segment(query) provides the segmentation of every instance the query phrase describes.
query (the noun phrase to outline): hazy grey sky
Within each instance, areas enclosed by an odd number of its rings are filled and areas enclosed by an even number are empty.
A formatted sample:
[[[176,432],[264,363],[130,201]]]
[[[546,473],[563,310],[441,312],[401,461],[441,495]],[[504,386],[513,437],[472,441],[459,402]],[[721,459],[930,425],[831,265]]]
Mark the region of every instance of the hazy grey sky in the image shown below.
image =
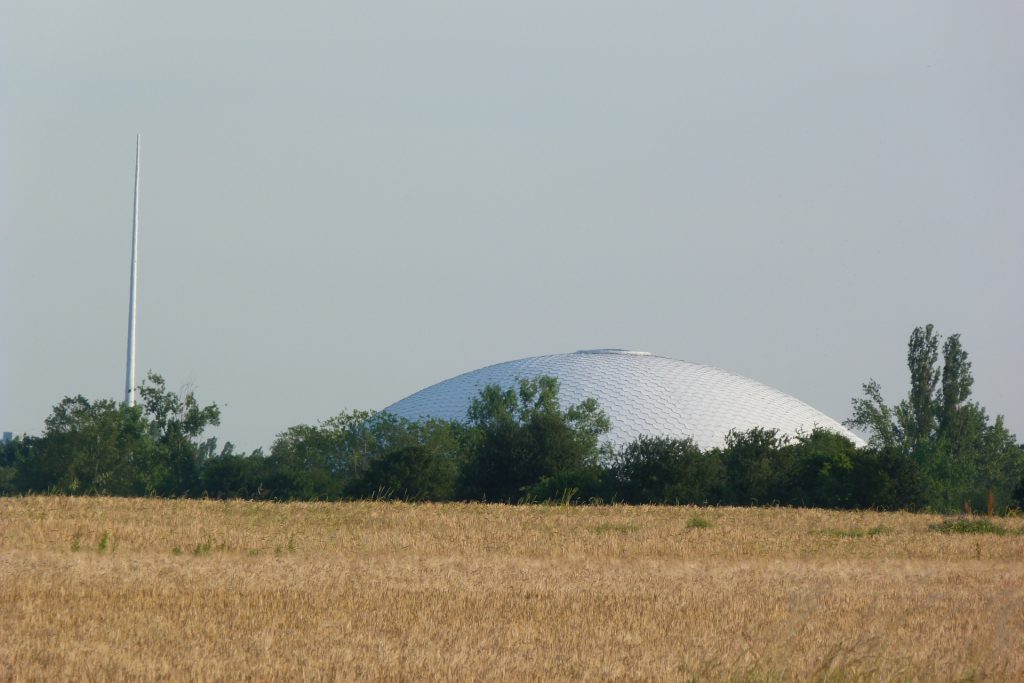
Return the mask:
[[[56,2],[5,0],[0,25],[0,428],[35,434],[62,395],[122,396],[135,133],[143,135],[138,371],[157,370],[174,389],[192,382],[201,400],[223,404],[223,426],[216,433],[246,449],[269,445],[277,431],[356,407],[378,409],[449,375],[517,357],[599,347],[626,347],[719,366],[779,388],[842,420],[862,382],[874,376],[892,401],[906,392],[905,344],[912,327],[932,321],[945,334],[959,331],[974,363],[976,399],[1024,433],[1021,294],[1024,290],[1024,4],[1017,2],[540,2]]]

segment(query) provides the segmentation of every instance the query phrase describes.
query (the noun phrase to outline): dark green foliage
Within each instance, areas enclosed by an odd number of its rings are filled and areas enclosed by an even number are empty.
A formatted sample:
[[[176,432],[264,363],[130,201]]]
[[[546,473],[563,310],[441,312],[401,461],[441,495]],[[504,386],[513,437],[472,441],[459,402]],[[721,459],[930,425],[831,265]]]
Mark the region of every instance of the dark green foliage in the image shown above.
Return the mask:
[[[643,436],[619,451],[612,469],[617,499],[635,503],[725,503],[739,505],[764,504],[843,508],[915,508],[921,505],[920,480],[913,463],[897,455],[870,449],[860,449],[843,436],[821,429],[791,439],[782,437],[774,430],[755,428],[745,432],[732,432],[725,448],[701,452],[692,442]]]
[[[873,379],[861,386],[865,397],[852,399],[852,417],[846,421],[847,426],[863,430],[868,432],[868,442],[871,447],[881,450],[903,449],[904,438],[903,433],[896,421],[892,410],[885,402],[882,396],[880,385]]]
[[[456,424],[441,420],[409,421],[390,414],[355,411],[340,414],[316,426],[298,425],[279,435],[266,462],[266,478],[263,483],[266,495],[275,499],[338,499],[351,495],[375,495],[379,489],[401,495],[403,491],[416,491],[432,499],[447,499],[452,493],[439,484],[449,470],[457,471],[461,456],[461,445],[465,429]],[[408,471],[421,466],[420,473],[433,479],[429,484],[411,486]],[[418,449],[423,458],[418,465],[409,449]],[[443,498],[433,498],[435,492]]]
[[[967,359],[967,354],[960,344],[959,334],[954,334],[948,338],[943,347],[943,365],[941,377],[941,391],[938,396],[937,406],[938,414],[938,433],[946,438],[954,449],[959,449],[965,441],[969,442],[975,429],[981,425],[971,424],[974,411],[965,410],[974,380],[971,374],[971,364]]]
[[[813,507],[857,508],[870,507],[894,507],[882,501],[884,496],[895,496],[891,476],[882,468],[876,452],[859,449],[846,437],[824,429],[816,429],[809,434],[800,435],[783,447],[790,452],[787,458],[792,478],[788,491],[790,504]]]
[[[843,436],[821,429],[815,429],[812,433],[801,435],[782,446],[789,454],[783,459],[787,464],[791,478],[790,486],[785,492],[801,505],[811,507],[821,506],[829,502],[836,507],[856,507],[854,488],[852,484],[856,446]]]
[[[1019,510],[1024,509],[1024,477],[1022,477],[1019,482],[1012,491],[1011,506]],[[1019,456],[1024,461],[1024,446],[1017,447],[1022,451]]]
[[[608,470],[595,463],[541,477],[538,482],[526,488],[524,501],[558,502],[604,502],[614,498],[616,494],[615,484]]]
[[[199,443],[199,438],[207,426],[219,423],[219,411],[215,405],[200,407],[191,391],[179,396],[167,391],[161,377],[152,373],[139,389],[143,404],[133,407],[110,400],[91,401],[81,396],[63,398],[46,420],[43,437],[16,440],[11,457],[16,461],[15,487],[20,491],[115,495],[187,495],[196,491],[202,454],[214,447],[213,442]]]
[[[217,498],[239,498],[252,500],[268,497],[268,492],[264,487],[264,483],[268,478],[268,470],[266,458],[259,451],[251,455],[237,454],[229,452],[214,456],[204,461],[200,477],[200,488],[207,495]]]
[[[891,409],[884,403],[879,386],[873,381],[864,385],[865,397],[853,400],[853,416],[848,424],[869,432],[871,446],[898,462],[906,477],[901,480],[905,490],[893,497],[897,500],[913,500],[913,504],[947,512],[958,509],[966,502],[978,509],[985,508],[990,491],[998,506],[1004,507],[1015,503],[1015,490],[1024,475],[1024,455],[1014,436],[1005,428],[1001,415],[991,424],[983,407],[970,399],[973,382],[970,362],[957,334],[950,336],[942,346],[940,368],[939,361],[940,338],[931,325],[914,329],[908,344],[908,363],[911,385],[907,398]]]
[[[16,493],[18,491],[17,480],[17,468],[13,466],[0,466],[0,495],[7,495]]]
[[[163,377],[151,372],[139,389],[140,401],[143,407],[153,448],[147,462],[140,463],[140,473],[147,491],[159,495],[181,496],[196,495],[200,490],[200,470],[204,457],[216,449],[216,441],[200,443],[199,439],[208,427],[220,425],[220,412],[217,405],[200,406],[192,390],[187,390],[177,394],[167,390]]]
[[[636,503],[688,503],[771,504],[849,508],[879,507],[886,508],[916,507],[920,505],[919,479],[912,463],[898,456],[870,449],[859,449],[844,436],[820,429],[793,439],[780,436],[775,430],[755,428],[745,432],[732,432],[725,448],[702,452],[692,442],[661,438],[641,437],[618,452],[612,467],[616,499]]]
[[[581,471],[599,462],[599,438],[610,429],[608,419],[592,398],[563,411],[558,404],[558,380],[549,376],[533,380],[522,380],[516,389],[503,390],[494,384],[485,387],[469,408],[470,433],[468,458],[460,478],[460,489],[464,497],[494,501],[516,501],[528,496],[529,488],[548,478],[567,472]]]
[[[352,434],[370,414],[341,414],[318,426],[301,425],[293,426],[277,437],[267,458],[265,480],[261,484],[268,497],[281,500],[298,499],[322,499],[331,500],[340,498],[351,477],[345,477],[351,466],[350,459],[355,438]]]
[[[17,492],[17,485],[16,478],[18,473],[19,453],[21,449],[23,437],[16,437],[8,442],[0,442],[0,495],[11,494]]]
[[[611,424],[593,398],[562,410],[557,379],[546,377],[521,382],[513,389],[486,386],[472,403],[465,424],[439,420],[408,421],[386,413],[345,412],[315,425],[296,425],[279,434],[268,453],[236,454],[229,442],[218,454],[216,440],[201,438],[206,428],[220,422],[217,405],[201,406],[192,392],[170,393],[161,377],[151,373],[139,391],[141,405],[131,408],[111,400],[90,401],[81,396],[65,398],[53,410],[42,437],[21,437],[0,446],[0,495],[33,492],[118,495],[201,496],[274,500],[331,500],[368,497],[426,501],[461,499],[518,502],[781,505],[855,508],[959,510],[965,502],[977,510],[986,509],[990,495],[995,508],[1024,507],[1024,450],[999,417],[990,422],[982,406],[970,401],[971,364],[956,334],[943,343],[930,325],[913,331],[907,350],[912,389],[894,408],[886,405],[876,382],[866,383],[864,398],[854,399],[852,425],[869,431],[869,448],[858,448],[843,436],[821,429],[789,438],[764,427],[729,433],[724,447],[703,452],[690,440],[643,436],[615,452],[600,443]]]
[[[1002,416],[998,416],[992,425],[985,425],[974,462],[976,469],[972,494],[970,502],[977,509],[984,509],[983,498],[990,491],[999,505],[1024,508],[1024,446],[1016,442],[1016,438],[1005,426]]]
[[[630,503],[693,504],[718,503],[725,499],[725,470],[720,451],[702,452],[692,440],[642,436],[617,452],[612,468],[619,499]]]
[[[929,324],[925,328],[918,327],[912,332],[908,345],[907,361],[910,372],[911,387],[907,400],[897,406],[896,413],[908,443],[912,449],[917,448],[930,440],[936,423],[937,408],[934,396],[940,375],[935,366],[938,354],[939,337],[934,332],[933,325]]]
[[[914,460],[903,452],[893,449],[877,450],[872,448],[856,449],[852,454],[853,466],[849,481],[852,497],[850,508],[900,509],[917,510],[925,506],[927,493],[920,468]],[[834,507],[828,503],[825,507]]]
[[[20,436],[7,443],[0,445],[0,495],[7,495],[14,494],[28,490],[25,486],[28,479],[24,472],[27,462],[31,460],[31,455],[38,441],[38,437]]]
[[[770,431],[755,429],[749,432],[734,434],[725,450],[728,471],[729,501],[740,506],[757,502],[798,506],[855,509],[871,508],[888,509],[920,509],[927,506],[929,491],[920,464],[908,454],[897,449],[858,448],[844,436],[822,429],[791,439],[780,438]]]
[[[416,444],[398,448],[373,459],[369,466],[350,488],[351,494],[357,497],[378,497],[417,501],[422,500],[439,501],[450,500],[454,493],[457,474],[457,464],[453,453],[447,453],[421,445]]]
[[[46,420],[46,428],[43,437],[27,440],[21,444],[18,484],[22,491],[51,491],[72,494],[138,495],[146,493],[141,468],[152,459],[154,448],[140,407],[131,408],[110,400],[90,401],[81,396],[63,398]]]
[[[794,451],[787,448],[788,440],[774,429],[754,428],[745,432],[731,432],[727,437],[723,457],[729,489],[727,496],[730,503],[738,505],[750,505],[785,504],[797,498],[796,477],[797,471]]]

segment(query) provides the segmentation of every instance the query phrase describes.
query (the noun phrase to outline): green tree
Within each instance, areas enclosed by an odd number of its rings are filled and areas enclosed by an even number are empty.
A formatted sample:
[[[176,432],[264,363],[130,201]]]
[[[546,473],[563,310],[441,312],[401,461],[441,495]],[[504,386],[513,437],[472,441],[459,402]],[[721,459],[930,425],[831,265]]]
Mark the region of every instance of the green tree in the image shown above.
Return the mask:
[[[795,453],[787,447],[790,439],[776,430],[757,427],[744,432],[733,431],[727,434],[723,457],[729,489],[727,495],[730,502],[739,505],[787,504],[793,501],[797,478]]]
[[[18,473],[19,465],[24,459],[24,454],[30,447],[33,437],[19,436],[8,442],[0,444],[0,495],[6,495],[18,493]]]
[[[1024,466],[1015,437],[1006,430],[1001,417],[991,425],[983,407],[970,399],[973,380],[970,361],[958,334],[951,335],[942,346],[940,368],[939,363],[940,337],[931,325],[914,329],[908,345],[908,362],[911,384],[907,398],[890,410],[883,401],[880,387],[873,380],[864,385],[865,397],[853,399],[853,415],[847,424],[868,431],[870,446],[888,452],[894,461],[909,457],[919,469],[928,507],[943,511],[957,509],[965,500],[977,508],[983,506],[989,490],[1005,505],[1009,503]]]
[[[200,491],[199,475],[204,456],[214,449],[215,442],[204,442],[200,440],[205,430],[220,423],[220,410],[216,404],[201,406],[191,388],[178,393],[169,391],[162,376],[151,372],[138,390],[154,447],[144,470],[145,485],[148,492],[164,495],[197,495]]]
[[[612,467],[618,492],[623,501],[634,503],[714,504],[723,501],[725,486],[725,470],[720,451],[702,452],[693,440],[662,437],[641,436],[628,444],[617,453]]]
[[[909,340],[907,360],[911,384],[908,398],[897,406],[895,413],[911,449],[916,449],[932,440],[936,424],[937,406],[935,395],[940,376],[935,366],[938,355],[939,336],[934,332],[933,325],[929,324],[923,328],[919,327],[912,332]]]
[[[882,395],[880,385],[873,379],[862,385],[864,398],[853,398],[852,417],[846,421],[847,426],[861,429],[868,432],[868,442],[871,447],[883,450],[902,450],[906,444],[904,433],[896,419],[892,409],[886,404]]]
[[[1017,443],[1016,438],[1005,426],[1003,416],[997,416],[993,424],[986,425],[981,436],[981,442],[976,460],[975,485],[971,501],[976,509],[982,509],[983,499],[991,491],[998,505],[1024,507],[1024,500],[1017,497],[1017,488],[1024,486],[1024,445]]]
[[[971,440],[970,427],[972,407],[968,402],[974,381],[971,372],[971,364],[960,342],[960,334],[954,334],[947,339],[943,347],[943,366],[941,376],[941,386],[938,428],[938,433],[948,439],[955,445],[965,439]]]
[[[80,395],[63,398],[46,420],[43,437],[25,442],[18,466],[18,488],[23,491],[53,491],[75,494],[136,495],[144,492],[141,474],[153,448],[141,408],[129,407],[111,400],[91,401]]]
[[[228,444],[222,452],[204,459],[200,475],[201,488],[204,494],[214,498],[232,498],[259,499],[268,497],[269,491],[265,484],[269,476],[265,457],[259,448],[251,454],[235,454]]]
[[[200,463],[216,451],[216,439],[199,440],[207,426],[219,424],[219,410],[216,405],[201,407],[191,391],[175,394],[167,390],[162,377],[151,372],[139,389],[141,403],[133,407],[110,399],[90,400],[80,395],[62,399],[47,418],[42,436],[17,439],[0,454],[0,491],[50,491],[73,494],[131,495],[157,494],[168,495],[197,494]]]
[[[344,412],[317,425],[296,425],[277,436],[267,460],[267,491],[271,497],[283,499],[337,499],[350,495],[367,495],[375,492],[366,488],[364,479],[373,464],[391,453],[416,446],[436,464],[446,460],[457,470],[460,447],[461,427],[445,420],[410,421],[388,413],[373,413],[365,411]],[[384,465],[379,465],[374,476],[383,476]]]
[[[587,399],[562,411],[558,402],[559,384],[555,377],[543,376],[532,380],[522,379],[516,388],[504,389],[496,385],[486,385],[468,409],[467,416],[471,429],[468,441],[469,458],[462,472],[460,489],[465,497],[501,501],[513,501],[528,497],[530,488],[545,478],[551,478],[597,466],[600,455],[600,439],[610,428],[609,420],[594,399]]]
[[[785,502],[803,506],[845,508],[865,506],[865,493],[860,488],[864,482],[859,480],[857,469],[859,463],[857,446],[843,435],[824,429],[816,428],[809,433],[799,434],[783,447],[790,452],[788,459],[792,461],[792,480],[791,499]]]
[[[361,497],[379,497],[412,500],[442,501],[451,499],[454,493],[458,471],[456,461],[452,454],[430,448],[424,445],[407,445],[385,453],[373,459],[366,470],[352,485],[351,494]]]
[[[337,499],[341,497],[350,477],[354,450],[352,441],[356,439],[356,432],[364,421],[369,418],[370,413],[343,413],[319,425],[295,425],[279,434],[271,447],[267,465],[267,485],[269,496],[279,499]]]
[[[916,510],[926,506],[927,500],[921,469],[911,457],[899,451],[891,449],[868,448],[854,448],[850,455],[852,468],[848,475],[848,491],[841,504],[828,503],[828,507],[872,508],[893,510],[898,509]]]

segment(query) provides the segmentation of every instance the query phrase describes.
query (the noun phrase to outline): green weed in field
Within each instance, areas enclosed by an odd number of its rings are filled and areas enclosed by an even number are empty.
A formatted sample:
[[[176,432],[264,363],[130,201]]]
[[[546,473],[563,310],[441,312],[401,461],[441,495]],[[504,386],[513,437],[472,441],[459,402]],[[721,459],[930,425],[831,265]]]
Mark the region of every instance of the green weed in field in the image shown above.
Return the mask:
[[[687,521],[686,527],[690,529],[707,529],[713,526],[711,522],[705,518],[700,516],[695,515]]]
[[[608,522],[597,525],[594,529],[595,533],[601,534],[609,532],[630,533],[638,529],[637,525],[625,524],[618,524]]]
[[[954,519],[949,519],[945,520],[940,523],[929,525],[930,529],[941,533],[978,534],[989,534],[1004,535],[1010,532],[1009,530],[987,519],[982,518],[972,519],[964,517]]]
[[[824,529],[817,532],[823,535],[835,538],[871,538],[879,535],[891,533],[893,529],[883,526],[875,526],[866,530],[858,529]]]

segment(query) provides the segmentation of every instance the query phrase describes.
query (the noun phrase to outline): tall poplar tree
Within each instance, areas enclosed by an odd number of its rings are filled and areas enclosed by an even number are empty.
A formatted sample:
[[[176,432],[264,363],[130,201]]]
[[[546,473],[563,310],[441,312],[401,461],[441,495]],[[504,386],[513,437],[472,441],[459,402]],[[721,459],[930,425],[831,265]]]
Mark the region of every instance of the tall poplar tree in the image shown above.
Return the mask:
[[[869,432],[869,445],[877,449],[911,459],[921,471],[925,480],[929,505],[936,509],[957,509],[965,500],[977,508],[985,505],[989,491],[1001,505],[1010,504],[1024,474],[1024,452],[999,417],[990,425],[984,408],[970,399],[973,380],[970,361],[958,334],[951,335],[941,346],[941,367],[938,360],[941,338],[930,324],[915,329],[909,337],[907,359],[911,385],[907,397],[891,409],[884,403],[879,384],[873,380],[864,385],[864,397],[853,399],[853,416],[846,424]]]

